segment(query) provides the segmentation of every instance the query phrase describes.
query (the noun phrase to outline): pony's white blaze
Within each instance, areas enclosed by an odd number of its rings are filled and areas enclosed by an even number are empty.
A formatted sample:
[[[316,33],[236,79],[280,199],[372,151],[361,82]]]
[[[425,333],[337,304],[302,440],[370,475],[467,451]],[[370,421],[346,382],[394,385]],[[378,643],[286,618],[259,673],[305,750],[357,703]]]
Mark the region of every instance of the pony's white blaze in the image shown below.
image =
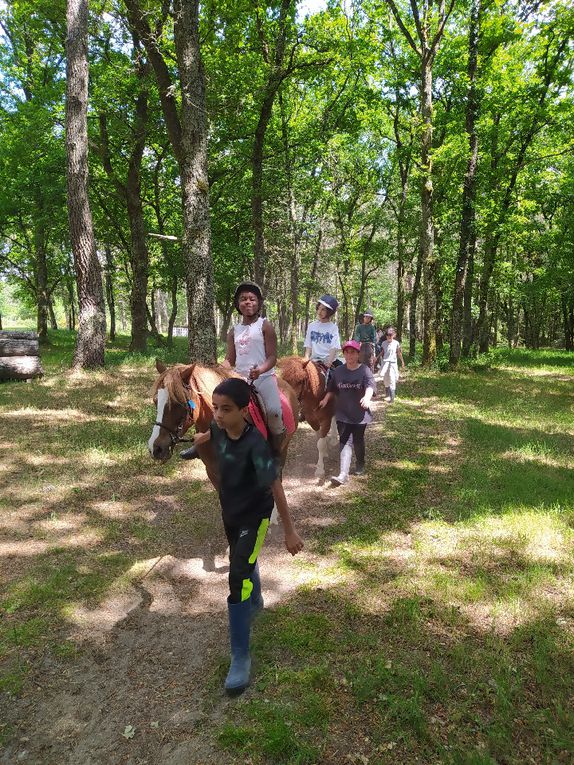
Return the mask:
[[[165,406],[168,400],[168,391],[164,388],[162,388],[157,391],[157,404],[156,423],[162,423]],[[155,424],[153,428],[151,436],[148,442],[149,453],[153,455],[153,446],[160,433],[160,429],[159,425]]]

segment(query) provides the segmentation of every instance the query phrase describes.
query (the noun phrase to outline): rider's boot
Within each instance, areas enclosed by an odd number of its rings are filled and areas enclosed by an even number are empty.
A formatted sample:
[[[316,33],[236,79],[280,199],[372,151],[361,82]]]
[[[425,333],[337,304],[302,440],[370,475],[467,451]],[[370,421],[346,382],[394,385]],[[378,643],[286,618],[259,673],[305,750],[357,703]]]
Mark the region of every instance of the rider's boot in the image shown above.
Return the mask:
[[[286,435],[286,430],[278,434],[276,433],[269,432],[268,440],[271,451],[277,465],[281,465],[281,449],[285,439]]]
[[[190,460],[198,458],[200,456],[195,445],[192,445],[190,448],[183,450],[179,453],[179,457],[186,460]]]

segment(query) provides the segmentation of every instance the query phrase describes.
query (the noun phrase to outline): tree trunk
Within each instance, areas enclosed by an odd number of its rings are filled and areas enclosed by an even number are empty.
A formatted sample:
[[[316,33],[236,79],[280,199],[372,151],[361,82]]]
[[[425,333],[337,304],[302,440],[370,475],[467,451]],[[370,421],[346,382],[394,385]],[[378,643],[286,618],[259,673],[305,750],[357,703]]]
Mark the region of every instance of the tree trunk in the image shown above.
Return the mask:
[[[208,170],[207,164],[208,132],[204,69],[201,58],[199,34],[199,0],[175,0],[175,44],[181,83],[182,102],[181,114],[183,158],[181,175],[184,230],[183,253],[186,265],[189,341],[189,358],[203,363],[214,363],[217,355],[214,313],[213,265],[211,257]]]
[[[208,140],[204,76],[199,41],[199,0],[177,0],[174,4],[174,34],[181,93],[181,121],[178,115],[175,85],[172,81],[170,69],[159,48],[157,29],[151,30],[147,18],[137,0],[125,0],[130,23],[144,44],[155,74],[168,135],[179,166],[182,200],[184,231],[182,252],[186,266],[186,283],[188,314],[189,352],[190,359],[210,364],[216,360],[216,344],[213,283],[213,265],[210,248],[209,191],[207,167],[207,148]]]
[[[95,368],[104,366],[104,358],[106,323],[101,273],[95,245],[92,218],[88,196],[88,141],[87,124],[88,90],[87,26],[88,22],[88,0],[67,0],[67,38],[66,43],[67,67],[66,130],[68,208],[69,228],[78,288],[79,308],[79,326],[73,362],[74,367],[85,368]]]
[[[474,339],[474,331],[472,313],[472,299],[474,283],[474,268],[476,245],[476,234],[474,225],[473,225],[469,241],[468,254],[466,273],[464,284],[463,301],[463,327],[462,350],[462,355],[465,359],[469,357]]]
[[[476,126],[479,114],[479,102],[476,84],[479,39],[482,7],[481,0],[473,0],[471,10],[469,36],[469,57],[467,71],[469,81],[466,111],[466,131],[469,149],[466,172],[463,185],[462,208],[460,227],[458,260],[456,265],[451,322],[449,363],[454,368],[459,362],[462,345],[464,314],[465,285],[467,278],[469,251],[475,240],[475,210],[476,176],[478,161],[478,136]]]

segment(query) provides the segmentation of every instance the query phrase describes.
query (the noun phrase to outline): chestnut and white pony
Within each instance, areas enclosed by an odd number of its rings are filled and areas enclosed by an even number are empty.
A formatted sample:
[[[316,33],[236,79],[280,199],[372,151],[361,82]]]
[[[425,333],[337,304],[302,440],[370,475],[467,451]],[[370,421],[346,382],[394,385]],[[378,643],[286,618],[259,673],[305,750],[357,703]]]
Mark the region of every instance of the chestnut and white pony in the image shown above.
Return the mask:
[[[162,363],[156,360],[156,368],[159,374],[152,391],[157,410],[156,419],[148,445],[151,456],[156,460],[164,462],[170,459],[177,444],[188,439],[184,439],[185,432],[194,428],[196,432],[207,432],[213,417],[212,396],[214,388],[223,380],[237,375],[218,365],[206,366],[195,363],[186,365],[178,364],[168,368]],[[197,447],[198,453],[205,466],[209,479],[217,490],[218,484],[217,464],[211,441]],[[294,415],[295,428],[297,424],[298,404],[296,394],[286,382],[278,380],[280,389],[285,395]],[[289,443],[292,434],[287,434],[282,443],[279,457],[282,469],[285,462]]]
[[[322,479],[325,475],[325,458],[328,452],[328,446],[338,442],[338,436],[334,417],[335,405],[335,400],[331,399],[324,408],[319,408],[318,404],[326,393],[327,368],[317,362],[304,359],[298,356],[288,356],[280,359],[277,363],[278,372],[283,380],[287,382],[295,392],[305,419],[317,434],[318,461],[315,470],[315,477]]]

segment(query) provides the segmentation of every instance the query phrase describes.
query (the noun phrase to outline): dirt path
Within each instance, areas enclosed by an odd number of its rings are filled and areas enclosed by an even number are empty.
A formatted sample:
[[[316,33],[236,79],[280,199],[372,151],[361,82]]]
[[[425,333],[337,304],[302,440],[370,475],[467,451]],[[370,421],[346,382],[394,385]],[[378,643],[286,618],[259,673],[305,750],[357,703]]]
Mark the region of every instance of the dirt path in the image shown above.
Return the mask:
[[[227,592],[227,564],[214,496],[208,508],[192,508],[199,513],[210,512],[218,537],[212,548],[190,540],[173,540],[177,555],[162,555],[139,564],[138,577],[118,588],[94,611],[78,609],[75,618],[80,649],[75,661],[45,660],[32,677],[23,696],[12,699],[6,715],[16,734],[0,757],[1,765],[145,765],[226,765],[235,761],[215,746],[215,732],[225,720],[229,706],[243,701],[227,699],[221,688],[227,660],[227,626],[224,605]],[[307,425],[302,426],[294,439],[285,472],[285,489],[300,533],[309,540],[315,527],[336,523],[344,495],[355,490],[361,484],[332,489],[329,482],[319,486],[313,474],[316,457],[315,436]],[[280,526],[272,526],[260,562],[266,607],[271,607],[330,563],[325,557],[314,556],[308,548],[294,562],[284,549]],[[149,498],[157,523],[169,524],[173,511],[184,507],[186,501],[159,496]],[[337,466],[336,449],[332,449],[326,470],[335,472]],[[377,401],[375,429],[381,427],[383,404]],[[181,471],[203,472],[203,466],[181,464]],[[213,668],[221,663],[220,670],[215,678]]]

